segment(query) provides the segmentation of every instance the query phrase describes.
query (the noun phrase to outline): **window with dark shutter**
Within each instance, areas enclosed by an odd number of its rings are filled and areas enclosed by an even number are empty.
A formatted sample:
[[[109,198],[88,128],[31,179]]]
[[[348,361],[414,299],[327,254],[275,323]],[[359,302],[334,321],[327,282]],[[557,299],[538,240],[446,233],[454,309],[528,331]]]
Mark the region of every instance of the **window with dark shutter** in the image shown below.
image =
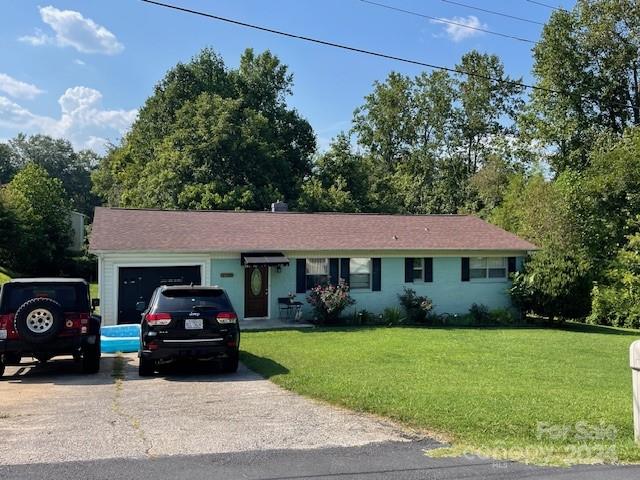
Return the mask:
[[[351,289],[371,289],[371,278],[372,262],[370,258],[351,258],[349,261],[349,283]]]
[[[413,282],[413,267],[414,263],[413,258],[409,257],[405,258],[405,283],[409,283]]]
[[[329,273],[330,283],[333,285],[337,285],[339,280],[339,259],[337,258],[330,258],[329,261]]]
[[[296,293],[306,293],[306,259],[296,259]]]
[[[424,260],[424,281],[427,282],[433,282],[433,258],[429,257],[425,257]]]
[[[515,273],[516,271],[516,257],[508,257],[508,273],[511,274]]]
[[[381,258],[372,258],[372,291],[381,291]]]
[[[330,281],[330,263],[328,258],[308,258],[305,265],[306,277],[306,289],[309,290],[319,285],[324,285]]]
[[[461,260],[461,281],[466,282],[470,280],[470,261],[469,257],[462,257]]]
[[[340,278],[344,280],[345,282],[349,283],[350,279],[350,259],[348,258],[341,258],[340,261]]]

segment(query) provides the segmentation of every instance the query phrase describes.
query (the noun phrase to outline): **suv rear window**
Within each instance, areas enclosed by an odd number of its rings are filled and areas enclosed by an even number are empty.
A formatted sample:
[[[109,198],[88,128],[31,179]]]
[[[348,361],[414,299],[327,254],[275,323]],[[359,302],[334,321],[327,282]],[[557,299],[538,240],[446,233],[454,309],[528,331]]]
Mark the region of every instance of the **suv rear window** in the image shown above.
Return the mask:
[[[171,289],[160,292],[156,305],[156,311],[171,313],[171,312],[190,311],[196,309],[201,309],[223,311],[231,311],[232,308],[226,294],[223,290],[205,289]]]
[[[71,312],[85,312],[90,310],[87,289],[85,285],[81,284],[4,284],[2,291],[2,305],[0,305],[0,313],[15,313],[18,308],[25,302],[33,298],[50,298],[60,303],[64,311]]]

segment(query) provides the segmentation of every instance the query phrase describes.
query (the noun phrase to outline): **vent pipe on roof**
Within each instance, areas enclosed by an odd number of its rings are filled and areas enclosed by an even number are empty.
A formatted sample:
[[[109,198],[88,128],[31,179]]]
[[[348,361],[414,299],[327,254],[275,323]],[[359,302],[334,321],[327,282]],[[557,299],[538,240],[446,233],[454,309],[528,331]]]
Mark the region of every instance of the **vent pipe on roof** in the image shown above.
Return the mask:
[[[288,210],[288,204],[283,202],[279,199],[278,201],[271,204],[271,212],[287,212]]]

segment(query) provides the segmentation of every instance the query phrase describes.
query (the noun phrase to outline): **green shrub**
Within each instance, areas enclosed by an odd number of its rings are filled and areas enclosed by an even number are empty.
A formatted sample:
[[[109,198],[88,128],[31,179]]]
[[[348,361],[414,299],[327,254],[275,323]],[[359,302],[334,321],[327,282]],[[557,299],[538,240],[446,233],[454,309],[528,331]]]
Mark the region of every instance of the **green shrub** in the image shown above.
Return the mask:
[[[473,303],[469,310],[469,314],[472,320],[472,325],[485,325],[489,323],[491,319],[489,309],[486,305]]]
[[[405,311],[408,322],[413,323],[426,323],[429,318],[431,318],[430,314],[433,309],[433,304],[432,300],[425,296],[421,296],[417,295],[416,291],[412,289],[404,287],[404,291],[403,294],[398,294],[399,301]]]
[[[356,302],[349,296],[349,287],[342,279],[337,285],[319,285],[311,289],[307,298],[308,303],[312,306],[319,322],[323,324],[334,324],[339,322],[340,315],[344,309]]]
[[[592,293],[592,311],[587,320],[592,323],[631,328],[640,328],[640,233],[628,237],[629,242],[627,246],[620,250],[604,275],[604,284],[594,286]]]
[[[589,262],[584,254],[578,251],[570,251],[552,248],[546,248],[533,254],[525,263],[523,271],[514,273],[510,294],[515,304],[519,306],[525,313],[532,312],[550,319],[583,318],[590,312],[590,295],[592,284]]]
[[[506,326],[516,324],[517,320],[515,316],[511,310],[504,308],[494,309],[489,312],[489,319],[491,324]]]
[[[404,323],[406,319],[402,312],[400,308],[396,307],[389,307],[384,310],[383,315],[383,320],[385,324],[390,325],[398,325]]]

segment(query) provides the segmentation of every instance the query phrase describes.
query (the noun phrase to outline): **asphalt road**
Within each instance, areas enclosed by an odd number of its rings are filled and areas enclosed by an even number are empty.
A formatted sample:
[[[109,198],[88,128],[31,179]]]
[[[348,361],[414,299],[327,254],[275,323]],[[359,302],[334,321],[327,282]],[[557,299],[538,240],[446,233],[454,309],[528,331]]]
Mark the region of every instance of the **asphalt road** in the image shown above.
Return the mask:
[[[280,480],[306,479],[321,480],[361,480],[384,479],[416,480],[475,479],[494,479],[623,480],[637,480],[640,476],[640,467],[599,467],[541,468],[512,463],[495,463],[490,460],[468,458],[432,459],[424,455],[424,449],[434,446],[428,441],[374,443],[358,447],[327,448],[304,450],[263,450],[233,453],[190,456],[178,456],[138,459],[116,459],[65,463],[0,466],[0,478],[10,480],[50,480],[54,479],[77,480],[163,480],[167,479],[214,480],[219,479]]]
[[[285,391],[245,368],[234,375],[225,375],[211,371],[209,367],[194,372],[170,371],[155,378],[141,379],[137,376],[135,355],[120,360],[104,359],[101,373],[94,376],[79,375],[72,361],[53,362],[49,365],[12,367],[0,384],[0,479],[62,479],[66,480],[167,479],[379,479],[505,479],[516,478],[599,479],[640,479],[640,467],[601,466],[565,468],[542,468],[472,457],[435,459],[425,456],[425,450],[437,447],[439,443],[383,419],[331,407]]]

